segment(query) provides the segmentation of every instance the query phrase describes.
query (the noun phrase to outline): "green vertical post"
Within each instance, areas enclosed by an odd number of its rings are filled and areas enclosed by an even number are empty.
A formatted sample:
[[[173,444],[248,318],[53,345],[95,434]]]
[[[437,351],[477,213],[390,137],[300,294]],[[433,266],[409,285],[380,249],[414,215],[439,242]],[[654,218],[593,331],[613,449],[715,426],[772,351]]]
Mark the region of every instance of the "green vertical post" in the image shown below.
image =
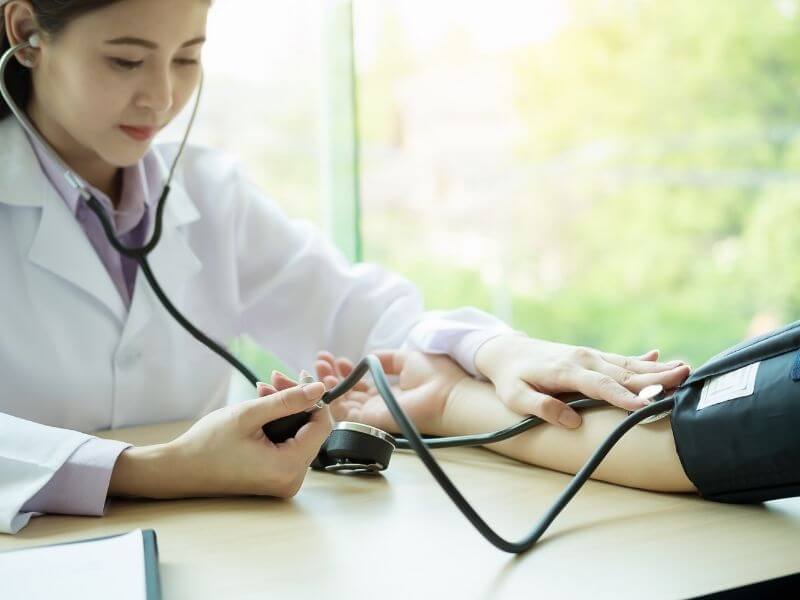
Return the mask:
[[[363,261],[361,226],[360,187],[360,163],[359,146],[353,0],[326,0],[323,30],[323,115],[324,144],[322,154],[323,210],[328,231],[334,242],[351,262]]]
[[[323,213],[331,238],[351,262],[363,261],[360,227],[360,167],[357,102],[357,85],[355,67],[353,12],[352,0],[325,0],[323,26],[322,94],[324,143],[322,150]],[[294,375],[278,358],[261,348],[245,335],[231,342],[230,347],[235,356],[250,366],[265,381],[269,381],[270,370],[277,369],[289,375]],[[253,396],[254,392],[245,378],[235,372],[228,401],[240,401]]]

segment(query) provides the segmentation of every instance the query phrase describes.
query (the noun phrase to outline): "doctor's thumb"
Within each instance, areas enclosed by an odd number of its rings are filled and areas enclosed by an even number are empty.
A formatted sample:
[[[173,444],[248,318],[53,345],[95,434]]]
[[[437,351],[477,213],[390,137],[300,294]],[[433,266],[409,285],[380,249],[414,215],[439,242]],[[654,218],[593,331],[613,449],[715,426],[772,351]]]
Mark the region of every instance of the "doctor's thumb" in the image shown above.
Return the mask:
[[[264,384],[258,386],[260,397],[243,402],[239,406],[243,420],[250,426],[255,426],[259,427],[267,423],[289,415],[308,410],[320,399],[325,392],[325,385],[321,382],[315,382],[301,386],[296,386],[276,392],[274,387]]]

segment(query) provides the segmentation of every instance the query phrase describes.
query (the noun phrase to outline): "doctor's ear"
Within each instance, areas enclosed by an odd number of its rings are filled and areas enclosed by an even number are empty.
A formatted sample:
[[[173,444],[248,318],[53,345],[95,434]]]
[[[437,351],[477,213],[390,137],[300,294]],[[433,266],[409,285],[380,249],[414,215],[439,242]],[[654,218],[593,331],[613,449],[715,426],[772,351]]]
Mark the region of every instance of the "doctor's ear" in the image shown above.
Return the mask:
[[[10,0],[4,6],[4,13],[6,34],[12,46],[27,41],[31,43],[31,47],[22,50],[16,54],[17,60],[26,67],[33,67],[39,55],[39,50],[42,46],[43,37],[37,22],[33,7],[28,0]]]
[[[31,48],[24,51],[22,58],[18,58],[25,67],[32,68],[35,64],[37,54],[36,49],[40,48],[40,37],[38,33],[36,33],[27,38]]]

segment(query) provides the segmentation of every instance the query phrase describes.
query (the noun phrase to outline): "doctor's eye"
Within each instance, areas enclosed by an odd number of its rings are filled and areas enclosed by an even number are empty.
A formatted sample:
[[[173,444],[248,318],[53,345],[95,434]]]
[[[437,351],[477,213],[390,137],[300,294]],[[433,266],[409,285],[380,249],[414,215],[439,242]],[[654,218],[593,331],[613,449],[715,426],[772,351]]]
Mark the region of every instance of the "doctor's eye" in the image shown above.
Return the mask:
[[[139,67],[143,64],[144,60],[133,61],[120,58],[110,57],[109,60],[114,66],[123,70],[133,70]],[[180,59],[180,58],[173,61],[180,66],[193,66],[199,64],[199,60],[193,59]]]
[[[119,58],[110,58],[109,60],[116,66],[123,69],[128,70],[132,70],[140,66],[143,62],[142,60],[136,61],[131,61]]]

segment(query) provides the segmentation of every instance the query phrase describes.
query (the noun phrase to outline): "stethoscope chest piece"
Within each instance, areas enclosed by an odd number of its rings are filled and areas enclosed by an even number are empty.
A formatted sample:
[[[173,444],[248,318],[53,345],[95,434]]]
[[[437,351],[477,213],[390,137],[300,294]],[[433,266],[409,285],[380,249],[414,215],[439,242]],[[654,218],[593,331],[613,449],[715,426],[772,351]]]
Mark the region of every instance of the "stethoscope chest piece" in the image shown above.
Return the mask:
[[[385,470],[389,465],[392,453],[396,446],[394,438],[389,434],[379,429],[358,423],[344,421],[337,423],[311,466],[316,469],[334,472],[342,471],[360,473],[374,473]]]
[[[664,399],[666,396],[663,386],[660,384],[655,384],[644,387],[639,393],[639,397],[648,400],[648,402],[656,402]],[[651,423],[662,419],[671,414],[672,410],[669,410],[664,412],[653,415],[642,420],[637,423],[639,425]],[[633,411],[628,411],[629,416]]]

